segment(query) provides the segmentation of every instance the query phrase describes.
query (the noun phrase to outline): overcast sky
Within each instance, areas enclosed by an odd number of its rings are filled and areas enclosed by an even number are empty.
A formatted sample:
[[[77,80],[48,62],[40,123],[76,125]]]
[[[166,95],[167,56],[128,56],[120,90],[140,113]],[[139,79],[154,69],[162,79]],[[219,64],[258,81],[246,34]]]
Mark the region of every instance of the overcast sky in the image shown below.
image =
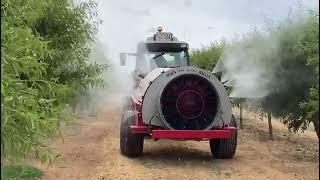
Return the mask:
[[[100,18],[104,21],[100,28],[98,38],[106,47],[109,55],[122,51],[135,51],[137,41],[146,40],[146,37],[152,35],[156,26],[162,26],[165,31],[170,31],[180,40],[184,40],[189,42],[191,48],[199,48],[223,37],[229,39],[246,32],[250,31],[255,27],[262,28],[266,19],[271,19],[276,22],[283,19],[289,14],[296,11],[300,6],[319,10],[319,1],[315,0],[220,0],[96,0],[98,3],[98,11]]]

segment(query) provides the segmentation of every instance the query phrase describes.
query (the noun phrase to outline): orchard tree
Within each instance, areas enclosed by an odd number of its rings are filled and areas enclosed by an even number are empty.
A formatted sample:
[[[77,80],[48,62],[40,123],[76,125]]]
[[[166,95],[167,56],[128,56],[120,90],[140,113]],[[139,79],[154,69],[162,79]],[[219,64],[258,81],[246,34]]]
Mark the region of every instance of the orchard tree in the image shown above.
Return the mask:
[[[301,42],[310,41],[319,41],[313,38],[308,38],[310,31],[310,18],[305,19],[301,18],[305,21],[299,22],[297,19],[289,19],[278,25],[268,29],[269,33],[265,38],[266,41],[270,40],[277,40],[277,53],[267,55],[263,58],[260,59],[268,71],[267,76],[273,81],[269,81],[266,86],[268,87],[269,91],[268,95],[263,98],[260,102],[260,107],[267,113],[269,128],[269,133],[271,140],[273,137],[271,118],[273,116],[283,119],[283,123],[287,124],[289,129],[294,131],[305,130],[309,124],[312,118],[307,118],[305,109],[301,109],[301,102],[306,102],[308,98],[310,88],[313,90],[317,83],[315,67],[307,66],[309,57],[308,57],[305,51],[301,46]]]
[[[303,117],[306,120],[302,124],[293,122],[291,123],[293,128],[298,129],[301,125],[304,130],[308,126],[310,122],[312,122],[319,139],[319,14],[311,11],[308,21],[306,29],[306,36],[300,44],[304,50],[305,53],[308,59],[307,65],[311,67],[315,72],[315,76],[317,80],[313,86],[309,90],[308,99],[304,101],[300,104],[301,108],[303,109],[305,113]]]
[[[223,51],[223,48],[227,45],[226,42],[227,41],[222,40],[221,42],[217,42],[213,43],[207,47],[203,47],[202,49],[193,51],[190,58],[191,65],[194,65],[200,68],[205,69],[211,72],[214,68],[220,58]]]
[[[6,0],[1,2],[1,76],[1,154],[2,160],[12,160],[24,157],[33,150],[42,161],[51,160],[55,155],[51,149],[46,146],[46,142],[49,137],[58,133],[61,122],[72,118],[71,114],[65,111],[67,105],[72,103],[80,91],[89,87],[101,84],[102,80],[97,77],[106,69],[104,65],[89,63],[88,58],[91,44],[94,40],[94,36],[97,31],[97,22],[92,19],[95,15],[95,4],[90,2],[75,4],[68,0]]]

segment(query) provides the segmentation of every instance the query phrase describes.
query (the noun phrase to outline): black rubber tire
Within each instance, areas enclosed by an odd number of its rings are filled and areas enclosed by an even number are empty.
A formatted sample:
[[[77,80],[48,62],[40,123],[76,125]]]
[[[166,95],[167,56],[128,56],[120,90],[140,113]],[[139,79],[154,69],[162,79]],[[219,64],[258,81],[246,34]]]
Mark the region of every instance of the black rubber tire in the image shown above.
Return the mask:
[[[122,155],[129,157],[135,157],[142,156],[143,152],[144,136],[145,135],[137,134],[133,134],[131,131],[130,126],[134,124],[134,111],[131,109],[132,110],[126,109],[130,106],[125,105],[124,110],[122,116],[120,130],[120,151]]]
[[[231,159],[233,158],[236,151],[237,145],[237,131],[235,131],[229,138],[225,139],[213,139],[209,141],[210,147],[211,152],[214,158],[221,159]],[[237,127],[236,121],[233,115],[232,114],[231,124],[233,127]]]

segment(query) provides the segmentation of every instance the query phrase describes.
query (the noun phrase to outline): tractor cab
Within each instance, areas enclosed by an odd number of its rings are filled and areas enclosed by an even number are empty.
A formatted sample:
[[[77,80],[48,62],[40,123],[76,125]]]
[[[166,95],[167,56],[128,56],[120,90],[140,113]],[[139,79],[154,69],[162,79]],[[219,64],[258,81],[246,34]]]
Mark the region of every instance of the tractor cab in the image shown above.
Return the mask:
[[[162,28],[158,26],[158,30],[152,37],[148,37],[145,42],[138,43],[136,53],[120,53],[120,64],[124,67],[126,60],[126,56],[136,56],[136,61],[134,73],[134,76],[138,76],[135,79],[143,78],[155,68],[172,68],[185,66],[189,66],[189,60],[188,45],[186,42],[180,41],[169,32],[162,32]]]

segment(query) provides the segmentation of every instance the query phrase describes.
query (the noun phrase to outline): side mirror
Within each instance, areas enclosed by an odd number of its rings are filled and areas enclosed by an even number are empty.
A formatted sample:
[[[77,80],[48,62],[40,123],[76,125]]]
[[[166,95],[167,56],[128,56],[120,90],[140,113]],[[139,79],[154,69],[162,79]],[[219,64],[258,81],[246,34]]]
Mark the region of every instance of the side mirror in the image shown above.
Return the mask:
[[[124,53],[120,53],[120,64],[121,66],[125,66],[126,64],[126,54]]]

